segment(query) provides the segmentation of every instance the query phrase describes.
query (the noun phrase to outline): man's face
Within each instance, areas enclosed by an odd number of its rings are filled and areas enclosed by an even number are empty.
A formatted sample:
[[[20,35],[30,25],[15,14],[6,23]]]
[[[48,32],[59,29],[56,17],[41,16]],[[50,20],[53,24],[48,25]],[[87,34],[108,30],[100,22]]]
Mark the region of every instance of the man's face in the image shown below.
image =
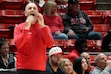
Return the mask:
[[[89,67],[91,64],[91,59],[89,54],[85,53],[83,54],[85,55],[81,56],[85,58],[88,65]]]
[[[72,12],[74,13],[79,11],[80,10],[80,6],[77,2],[77,4],[69,4],[68,7],[71,11]]]
[[[59,54],[55,55],[52,55],[51,58],[51,62],[54,66],[58,67],[60,63],[62,58],[63,58],[63,54]]]
[[[37,6],[33,3],[29,3],[29,5],[28,3],[25,9],[25,16],[27,17],[31,15],[35,15],[33,16],[37,17],[38,10]]]
[[[106,55],[102,54],[100,55],[99,56],[99,57],[97,65],[102,69],[104,69],[106,67],[106,63],[107,59]]]

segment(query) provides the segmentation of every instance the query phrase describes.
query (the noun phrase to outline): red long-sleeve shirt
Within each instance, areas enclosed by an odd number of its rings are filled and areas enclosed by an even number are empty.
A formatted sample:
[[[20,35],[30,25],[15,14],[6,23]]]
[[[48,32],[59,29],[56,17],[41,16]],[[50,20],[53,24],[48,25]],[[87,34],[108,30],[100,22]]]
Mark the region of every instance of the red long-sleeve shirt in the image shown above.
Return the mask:
[[[61,16],[57,15],[59,16],[45,16],[44,14],[44,18],[45,24],[49,26],[51,30],[51,32],[55,33],[56,32],[59,30],[62,31],[64,31],[64,25],[63,25]]]
[[[48,26],[43,27],[45,28],[40,28],[42,27],[38,24],[37,23],[33,25],[31,25],[30,30],[25,30],[25,27],[26,23],[24,23],[26,22],[22,23],[16,26],[14,32],[14,41],[17,48],[17,61],[16,65],[17,69],[25,69],[36,70],[45,71],[46,67],[46,47],[51,47],[53,45],[54,41],[51,35],[51,34],[50,30]]]

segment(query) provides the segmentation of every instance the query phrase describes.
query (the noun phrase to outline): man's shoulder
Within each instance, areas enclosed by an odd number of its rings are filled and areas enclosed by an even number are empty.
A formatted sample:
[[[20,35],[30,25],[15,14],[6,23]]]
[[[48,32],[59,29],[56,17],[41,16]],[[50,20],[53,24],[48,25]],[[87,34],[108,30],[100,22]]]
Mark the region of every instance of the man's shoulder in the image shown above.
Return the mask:
[[[16,25],[15,26],[15,30],[17,28],[21,28],[25,26],[26,23],[24,22]]]
[[[94,70],[93,70],[89,73],[93,74],[100,73],[102,71],[97,67],[95,67]]]
[[[65,74],[65,71],[63,69],[59,68],[58,67],[58,72],[61,74]]]
[[[52,71],[52,69],[48,61],[46,64],[46,71]]]
[[[46,65],[46,70],[47,74],[54,74],[54,72],[49,63],[48,61]],[[65,74],[64,70],[63,70],[60,68],[58,68],[57,71],[57,73],[61,74]]]

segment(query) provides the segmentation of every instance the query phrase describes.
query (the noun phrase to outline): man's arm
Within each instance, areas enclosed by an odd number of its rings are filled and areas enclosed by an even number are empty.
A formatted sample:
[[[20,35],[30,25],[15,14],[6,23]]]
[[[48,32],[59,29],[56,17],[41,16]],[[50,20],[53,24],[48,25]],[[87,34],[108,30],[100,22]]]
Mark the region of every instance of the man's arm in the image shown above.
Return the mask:
[[[89,74],[111,74],[111,68],[110,67],[106,67],[103,71],[97,70],[99,69],[95,69]]]

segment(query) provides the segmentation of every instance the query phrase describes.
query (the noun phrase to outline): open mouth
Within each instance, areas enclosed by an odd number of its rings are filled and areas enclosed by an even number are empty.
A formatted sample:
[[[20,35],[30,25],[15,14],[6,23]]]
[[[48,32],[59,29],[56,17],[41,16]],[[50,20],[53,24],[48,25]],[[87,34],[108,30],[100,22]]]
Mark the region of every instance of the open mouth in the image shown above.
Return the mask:
[[[35,16],[35,14],[30,14],[33,16]]]

